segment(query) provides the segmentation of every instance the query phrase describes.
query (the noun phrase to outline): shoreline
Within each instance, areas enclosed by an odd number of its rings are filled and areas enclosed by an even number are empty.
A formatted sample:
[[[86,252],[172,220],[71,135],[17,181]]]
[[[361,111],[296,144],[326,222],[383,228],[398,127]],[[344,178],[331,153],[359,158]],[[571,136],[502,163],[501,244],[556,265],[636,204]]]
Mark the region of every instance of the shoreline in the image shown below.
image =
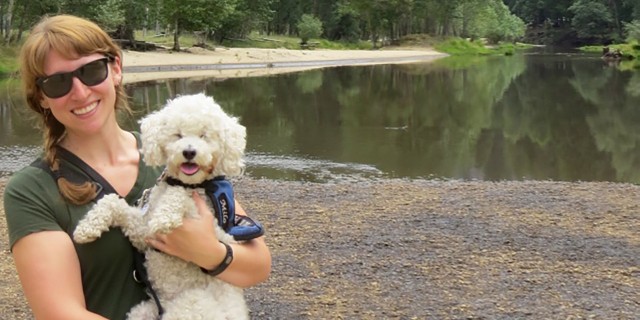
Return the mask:
[[[123,58],[124,84],[155,80],[163,80],[176,78],[199,77],[228,78],[262,76],[301,71],[326,67],[427,62],[448,56],[449,55],[427,48],[403,48],[380,50],[300,50],[278,49],[242,48],[217,48],[213,50],[207,50],[199,48],[190,48],[184,52],[155,51],[145,52],[123,50]]]

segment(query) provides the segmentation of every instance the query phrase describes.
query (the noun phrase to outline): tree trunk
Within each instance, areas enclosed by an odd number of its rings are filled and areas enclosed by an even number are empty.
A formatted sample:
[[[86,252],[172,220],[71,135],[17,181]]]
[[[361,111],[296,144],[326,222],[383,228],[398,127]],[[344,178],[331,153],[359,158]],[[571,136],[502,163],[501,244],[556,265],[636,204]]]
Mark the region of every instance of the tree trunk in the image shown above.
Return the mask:
[[[175,23],[174,38],[174,43],[173,50],[176,51],[180,51],[179,36],[180,32],[180,28],[178,20],[176,19]]]
[[[618,4],[616,0],[609,0],[609,4],[614,16],[616,30],[621,40],[622,39],[624,38],[623,30],[621,24],[619,15]]]
[[[14,0],[9,0],[9,4],[7,10],[5,21],[6,26],[5,31],[5,43],[9,43],[11,41],[12,29],[13,28],[12,24],[12,20],[14,5]]]

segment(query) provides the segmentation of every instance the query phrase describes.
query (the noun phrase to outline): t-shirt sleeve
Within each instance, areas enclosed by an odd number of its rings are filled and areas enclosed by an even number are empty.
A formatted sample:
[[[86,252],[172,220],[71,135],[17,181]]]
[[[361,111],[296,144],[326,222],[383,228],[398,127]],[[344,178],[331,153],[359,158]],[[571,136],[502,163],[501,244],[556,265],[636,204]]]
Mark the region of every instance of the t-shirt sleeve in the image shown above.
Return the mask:
[[[10,250],[18,240],[30,234],[43,231],[50,231],[63,230],[60,221],[56,217],[56,211],[65,208],[64,204],[53,179],[48,173],[41,169],[33,167],[27,167],[15,173],[8,182],[4,194],[4,210],[8,228],[10,245]]]

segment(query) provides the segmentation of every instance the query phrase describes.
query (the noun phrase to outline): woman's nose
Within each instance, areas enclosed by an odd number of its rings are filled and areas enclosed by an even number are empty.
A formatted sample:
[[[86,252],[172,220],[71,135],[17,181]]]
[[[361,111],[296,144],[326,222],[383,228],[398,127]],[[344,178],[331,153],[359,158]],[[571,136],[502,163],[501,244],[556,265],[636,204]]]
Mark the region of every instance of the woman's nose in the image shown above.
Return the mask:
[[[76,76],[72,77],[72,86],[70,92],[71,95],[77,98],[86,98],[89,93],[90,89],[88,86],[83,83]]]

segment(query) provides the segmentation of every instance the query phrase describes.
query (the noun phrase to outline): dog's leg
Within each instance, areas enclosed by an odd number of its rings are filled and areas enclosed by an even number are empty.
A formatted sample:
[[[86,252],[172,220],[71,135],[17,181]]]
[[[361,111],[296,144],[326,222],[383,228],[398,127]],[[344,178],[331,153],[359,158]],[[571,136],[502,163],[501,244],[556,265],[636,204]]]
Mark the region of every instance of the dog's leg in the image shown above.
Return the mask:
[[[185,290],[177,296],[163,304],[165,311],[161,320],[249,320],[248,311],[242,293],[241,289],[227,285],[223,291],[219,291],[213,292],[212,287]]]
[[[127,315],[127,320],[154,320],[158,319],[158,311],[156,306],[153,300],[148,300],[141,303],[133,307]]]
[[[134,246],[140,250],[144,250],[147,246],[144,240],[148,228],[145,225],[139,208],[130,206],[125,200],[114,194],[103,196],[78,224],[73,234],[74,240],[78,243],[86,243],[94,241],[98,238],[111,227],[121,227],[124,233],[130,240]]]
[[[145,237],[149,235],[148,231],[149,227],[145,223],[143,215],[140,209],[136,207],[127,206],[126,208],[122,208],[122,211],[114,217],[114,226],[117,226],[121,227],[123,232],[135,247],[141,251],[145,250],[148,246],[145,241]]]
[[[114,218],[129,206],[124,199],[120,199],[117,195],[111,194],[105,196],[97,202],[95,206],[80,220],[73,234],[74,240],[78,243],[86,243],[91,242],[100,237],[102,233],[107,231],[114,223]]]
[[[169,187],[159,200],[159,203],[151,203],[152,207],[150,210],[152,214],[148,221],[149,231],[152,234],[159,233],[165,233],[170,231],[183,224],[182,221],[185,216],[192,216],[193,214],[197,214],[195,205],[188,192],[181,187]]]

